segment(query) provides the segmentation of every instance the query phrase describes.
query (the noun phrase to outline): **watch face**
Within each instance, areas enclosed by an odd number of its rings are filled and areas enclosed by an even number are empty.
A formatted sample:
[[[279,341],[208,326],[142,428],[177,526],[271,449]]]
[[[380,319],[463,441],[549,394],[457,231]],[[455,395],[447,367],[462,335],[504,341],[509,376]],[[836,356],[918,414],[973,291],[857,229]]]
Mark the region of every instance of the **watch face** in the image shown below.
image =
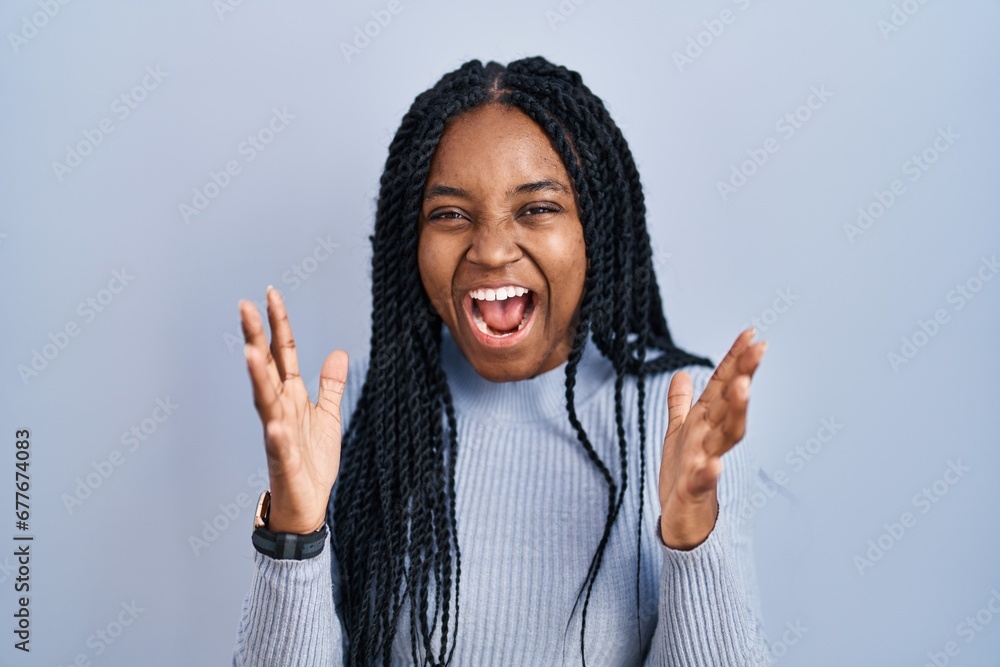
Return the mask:
[[[253,527],[255,531],[258,528],[266,527],[268,515],[270,499],[270,495],[269,490],[264,490],[261,494],[258,501],[257,508],[255,513]]]

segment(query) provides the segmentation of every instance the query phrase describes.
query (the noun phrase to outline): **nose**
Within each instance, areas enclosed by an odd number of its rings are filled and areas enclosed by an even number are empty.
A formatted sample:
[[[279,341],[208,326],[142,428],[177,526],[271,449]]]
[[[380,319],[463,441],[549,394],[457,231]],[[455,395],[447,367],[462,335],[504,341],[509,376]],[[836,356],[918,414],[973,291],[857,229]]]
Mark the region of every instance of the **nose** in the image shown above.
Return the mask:
[[[513,224],[501,222],[476,225],[471,244],[466,254],[466,258],[471,262],[484,267],[501,267],[516,261],[521,257],[522,251],[518,243],[517,235]]]

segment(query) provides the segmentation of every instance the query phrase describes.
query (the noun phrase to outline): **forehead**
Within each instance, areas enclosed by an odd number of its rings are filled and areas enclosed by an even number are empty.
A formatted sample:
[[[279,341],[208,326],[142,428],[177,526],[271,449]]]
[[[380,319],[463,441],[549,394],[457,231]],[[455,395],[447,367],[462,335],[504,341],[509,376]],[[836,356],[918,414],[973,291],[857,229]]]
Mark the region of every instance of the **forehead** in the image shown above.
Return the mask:
[[[568,175],[562,162],[543,129],[520,109],[499,105],[487,105],[461,114],[450,121],[436,149],[432,160],[428,181],[446,181],[459,180],[486,185],[503,181],[530,179],[537,180],[543,177],[556,178],[568,182]]]

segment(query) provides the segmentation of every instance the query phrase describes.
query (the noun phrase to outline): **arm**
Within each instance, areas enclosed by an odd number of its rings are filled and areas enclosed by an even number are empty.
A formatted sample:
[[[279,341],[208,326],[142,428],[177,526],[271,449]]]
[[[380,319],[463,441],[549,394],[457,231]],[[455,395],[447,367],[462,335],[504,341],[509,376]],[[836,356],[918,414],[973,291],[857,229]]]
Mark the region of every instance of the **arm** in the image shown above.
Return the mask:
[[[750,524],[737,518],[738,501],[752,492],[755,461],[750,441],[745,440],[723,458],[726,468],[719,481],[719,511],[716,524],[705,541],[691,550],[672,549],[664,544],[658,519],[656,536],[663,558],[660,580],[657,624],[645,664],[650,667],[663,665],[678,666],[697,665],[753,667],[769,664],[769,653],[760,615],[752,550],[752,533]]]
[[[332,493],[340,461],[340,434],[348,423],[366,374],[365,362],[351,363],[349,374],[344,353],[336,351],[328,356],[319,374],[318,402],[313,405],[298,370],[297,357],[283,302],[276,290],[268,289],[268,314],[273,334],[270,351],[257,310],[241,302],[248,365],[253,383],[255,404],[264,422],[272,500],[269,522],[276,532],[308,533],[325,523],[330,534],[318,556],[302,560],[276,559],[254,551],[254,573],[250,591],[245,598],[232,661],[232,666],[342,665],[348,641],[340,614],[339,566],[332,550]],[[301,519],[304,509],[318,514],[318,518]],[[276,505],[286,511],[276,518]],[[288,509],[298,507],[299,517]],[[284,491],[280,501],[276,490]]]
[[[336,567],[329,539],[318,556],[304,560],[277,560],[254,551],[255,571],[250,590],[244,602],[232,665],[236,667],[292,665],[308,665],[336,667],[343,664],[343,647],[346,643],[341,623],[335,612],[335,603],[339,603],[339,585],[335,585],[332,568]]]
[[[662,556],[657,622],[646,665],[768,665],[769,651],[761,625],[751,546],[750,525],[737,519],[737,507],[753,491],[756,466],[752,443],[744,437],[750,380],[767,346],[749,343],[752,336],[744,332],[715,372],[699,367],[671,376],[667,399],[670,416],[660,460],[650,468],[660,470],[658,489],[662,513],[656,525],[657,544]]]

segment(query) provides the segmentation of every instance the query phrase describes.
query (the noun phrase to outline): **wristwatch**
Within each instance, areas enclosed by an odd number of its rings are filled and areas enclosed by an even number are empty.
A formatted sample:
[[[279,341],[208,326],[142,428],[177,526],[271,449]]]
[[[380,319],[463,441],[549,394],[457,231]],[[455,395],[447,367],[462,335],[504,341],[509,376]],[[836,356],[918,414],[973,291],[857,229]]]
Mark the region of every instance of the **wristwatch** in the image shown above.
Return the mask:
[[[267,529],[267,524],[269,515],[270,499],[270,490],[264,490],[259,498],[254,518],[252,540],[255,549],[262,554],[275,559],[296,560],[302,560],[315,557],[321,552],[327,536],[327,531],[325,523],[319,530],[306,535],[291,533],[274,532]]]

